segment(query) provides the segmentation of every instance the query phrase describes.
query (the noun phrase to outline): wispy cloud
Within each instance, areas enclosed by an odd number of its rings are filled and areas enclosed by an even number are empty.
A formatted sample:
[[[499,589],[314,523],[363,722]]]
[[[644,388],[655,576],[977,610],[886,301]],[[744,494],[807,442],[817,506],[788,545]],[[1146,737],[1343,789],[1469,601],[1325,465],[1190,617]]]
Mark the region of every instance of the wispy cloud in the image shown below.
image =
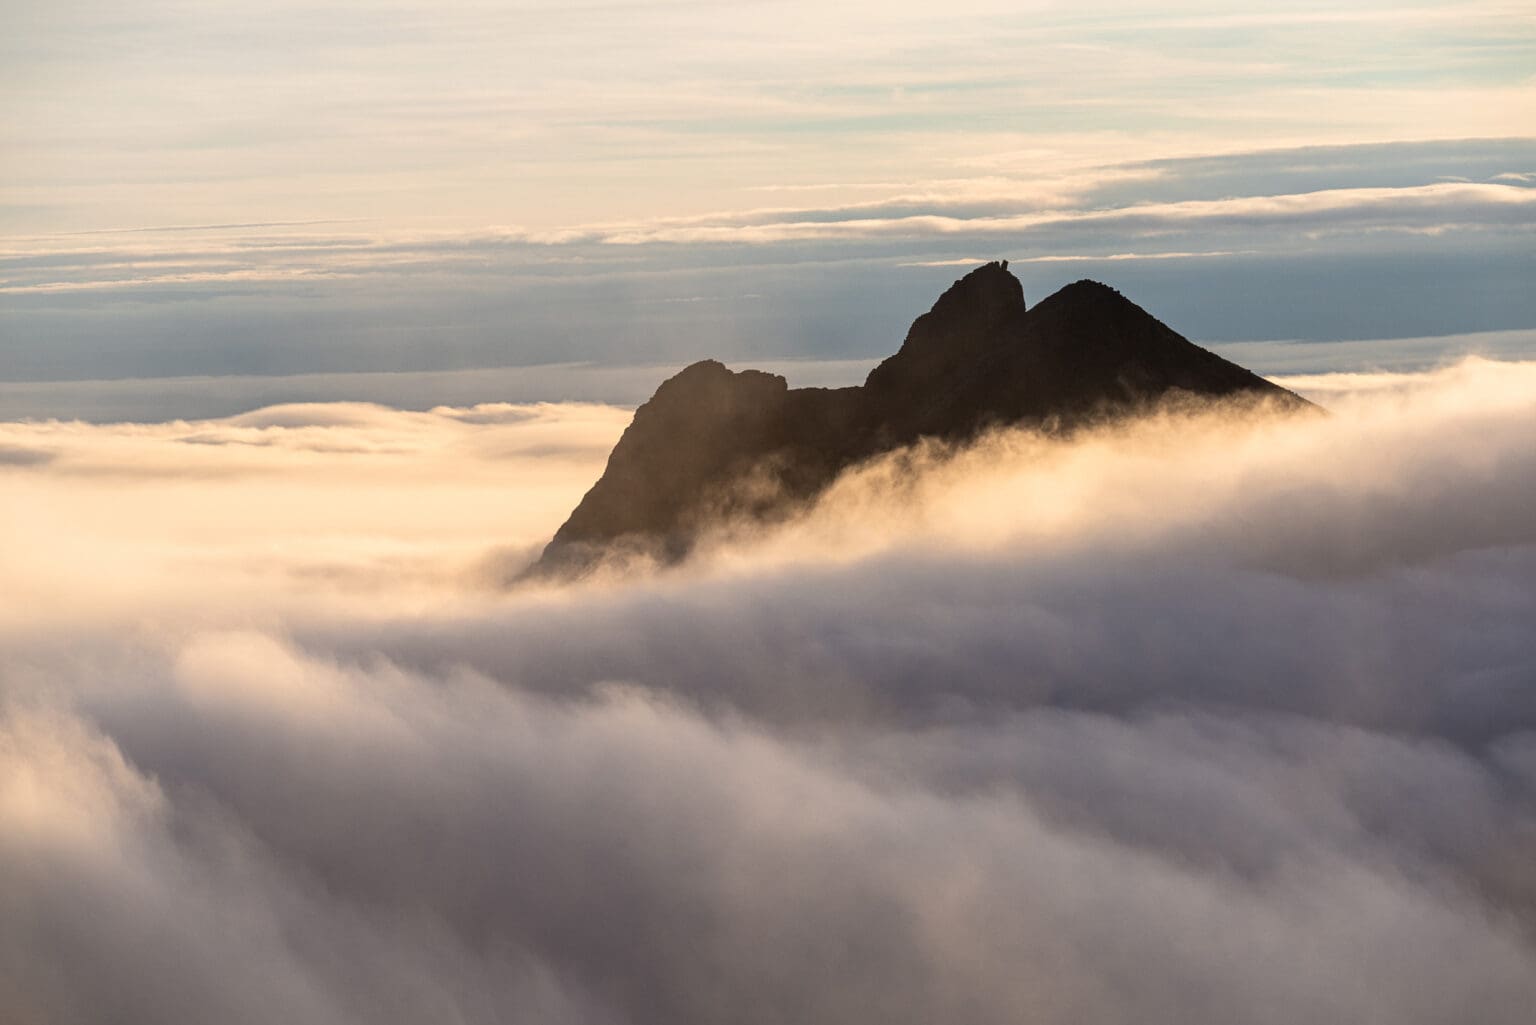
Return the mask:
[[[108,228],[62,233],[66,236],[150,233],[207,232],[241,229],[264,229],[284,227],[301,227],[347,223],[357,223],[362,219],[340,220],[319,219],[315,220],[258,222],[213,224],[148,226],[119,228]]]
[[[1536,218],[1536,191],[1503,184],[1447,183],[1405,188],[1326,190],[1311,193],[1137,205],[1115,210],[1048,210],[1030,214],[963,217],[929,214],[901,217],[869,216],[879,208],[868,204],[846,209],[846,219],[812,221],[787,219],[774,223],[712,224],[593,231],[587,240],[608,244],[734,242],[745,244],[889,235],[1026,234],[1074,226],[1113,230],[1122,239],[1186,231],[1206,225],[1291,228],[1295,230],[1353,234],[1362,230],[1433,231],[1468,226],[1529,227]]]
[[[168,242],[128,247],[65,247],[42,240],[14,244],[0,260],[0,294],[81,291],[202,282],[259,282],[388,273],[476,270],[497,259],[503,271],[588,257],[601,264],[591,246],[771,245],[939,238],[953,242],[1006,236],[1019,261],[1110,260],[1271,253],[1323,236],[1529,229],[1536,220],[1536,194],[1518,173],[1504,173],[1487,182],[1439,181],[1388,187],[1323,188],[1312,191],[1101,206],[1090,202],[1112,184],[1178,177],[1177,167],[1104,168],[1075,179],[1034,183],[994,178],[933,183],[928,189],[837,206],[761,208],[615,224],[571,225],[545,231],[514,227],[468,233],[422,233],[334,238],[320,235],[240,234],[251,225],[205,226],[199,230],[226,236],[197,247],[186,246],[167,228]],[[1209,242],[1205,248],[1156,248],[1144,253],[1102,249],[1106,239],[1117,245],[1176,236]],[[954,258],[904,261],[909,266],[954,266],[964,261]],[[1029,253],[1030,248],[1051,248],[1050,254]]]
[[[0,254],[0,294],[12,340],[0,372],[13,381],[33,380],[443,371],[571,362],[675,365],[706,357],[868,359],[891,352],[909,323],[947,282],[944,272],[976,258],[1012,260],[1033,300],[1078,277],[1107,277],[1179,331],[1205,341],[1377,339],[1510,331],[1536,323],[1536,295],[1528,289],[1535,192],[1517,178],[1536,152],[1527,140],[1267,150],[1094,167],[1082,173],[923,179],[886,194],[782,192],[803,202],[762,206],[753,193],[740,208],[538,228],[517,225],[391,232],[384,224],[267,228],[12,239]],[[1275,281],[1307,300],[1286,301]],[[1325,357],[1303,369],[1338,366]]]
[[[1219,5],[1004,3],[968,0],[957,5],[887,4],[874,21],[861,9],[797,1],[765,5],[392,3],[385,19],[370,5],[227,5],[193,18],[183,4],[142,3],[131,20],[89,7],[12,4],[13,41],[3,50],[8,104],[5,226],[14,233],[109,229],[142,224],[293,222],[324,218],[376,218],[388,232],[434,223],[462,232],[486,221],[522,221],[540,230],[584,220],[697,213],[736,204],[743,189],[796,189],[836,182],[883,186],[891,166],[905,168],[902,180],[932,179],[1012,153],[1010,170],[1052,172],[1110,162],[1269,146],[1521,134],[1531,119],[1527,56],[1536,28],[1519,3],[1370,3],[1348,11],[1309,1],[1274,14],[1237,15]]]

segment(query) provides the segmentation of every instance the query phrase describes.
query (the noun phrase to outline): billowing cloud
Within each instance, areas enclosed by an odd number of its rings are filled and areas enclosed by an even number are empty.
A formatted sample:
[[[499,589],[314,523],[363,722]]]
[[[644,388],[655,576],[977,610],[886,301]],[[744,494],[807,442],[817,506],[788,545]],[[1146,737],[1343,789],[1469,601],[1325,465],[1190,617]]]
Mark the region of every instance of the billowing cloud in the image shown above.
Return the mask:
[[[1536,990],[1536,524],[1536,365],[1471,361],[1436,373],[1299,380],[1331,413],[1276,422],[1203,407],[1062,440],[1003,433],[963,452],[907,452],[848,476],[808,515],[773,532],[725,530],[689,568],[569,587],[503,590],[489,580],[532,552],[591,480],[626,414],[604,407],[508,406],[407,413],[364,404],[281,407],[223,420],[151,425],[7,424],[0,444],[53,457],[0,465],[8,538],[0,568],[26,600],[0,609],[0,1010],[16,1022],[176,1021],[971,1022],[1524,1022]]]

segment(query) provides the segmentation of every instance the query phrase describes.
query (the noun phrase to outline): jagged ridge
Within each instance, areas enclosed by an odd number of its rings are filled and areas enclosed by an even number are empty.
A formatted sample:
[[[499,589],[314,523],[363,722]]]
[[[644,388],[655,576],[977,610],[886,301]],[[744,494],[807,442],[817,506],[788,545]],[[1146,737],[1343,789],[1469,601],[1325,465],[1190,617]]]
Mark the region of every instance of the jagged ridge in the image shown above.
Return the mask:
[[[872,370],[861,388],[789,389],[783,377],[754,370],[733,372],[713,359],[695,363],[662,384],[636,415],[610,456],[606,469],[526,575],[537,577],[578,575],[614,549],[633,544],[671,561],[685,555],[702,523],[723,516],[769,517],[824,488],[843,468],[924,437],[960,442],[995,424],[1057,425],[1066,428],[1106,415],[1125,415],[1180,391],[1209,397],[1249,393],[1304,408],[1305,400],[1185,339],[1110,287],[1087,280],[1068,285],[1029,310],[1020,284],[1002,261],[979,267],[955,283],[912,326],[899,350]]]

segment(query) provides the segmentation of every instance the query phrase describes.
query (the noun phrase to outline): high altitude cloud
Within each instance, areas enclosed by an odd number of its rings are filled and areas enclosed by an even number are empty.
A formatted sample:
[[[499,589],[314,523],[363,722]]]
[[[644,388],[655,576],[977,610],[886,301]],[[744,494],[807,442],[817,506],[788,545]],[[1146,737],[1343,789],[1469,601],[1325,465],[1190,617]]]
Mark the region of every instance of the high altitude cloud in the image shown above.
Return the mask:
[[[765,4],[583,3],[391,0],[384,18],[375,3],[226,2],[206,12],[172,0],[143,0],[127,20],[96,0],[48,6],[11,0],[2,6],[10,32],[0,43],[8,103],[5,228],[18,235],[171,224],[383,218],[392,225],[518,223],[550,228],[584,219],[696,213],[734,203],[739,187],[881,181],[896,166],[930,179],[979,162],[1050,171],[1178,154],[1342,142],[1505,136],[1527,130],[1532,110],[1527,68],[1533,21],[1524,6],[1495,0],[1333,3],[1293,0],[1283,12],[1235,15],[1229,5],[1193,0],[1174,9],[1140,0],[889,2],[879,9],[791,0]]]
[[[1306,381],[1333,412],[1276,423],[1195,409],[1065,442],[1003,433],[966,452],[911,452],[846,479],[802,520],[769,534],[724,532],[690,569],[574,587],[504,591],[491,578],[529,554],[594,475],[623,414],[591,407],[504,407],[411,414],[364,406],[282,408],[222,421],[139,426],[5,425],[0,444],[48,456],[0,466],[9,537],[0,566],[30,599],[0,609],[0,1007],[10,1021],[563,1021],[1524,1022],[1536,993],[1536,571],[1535,365],[1473,362],[1433,374]]]

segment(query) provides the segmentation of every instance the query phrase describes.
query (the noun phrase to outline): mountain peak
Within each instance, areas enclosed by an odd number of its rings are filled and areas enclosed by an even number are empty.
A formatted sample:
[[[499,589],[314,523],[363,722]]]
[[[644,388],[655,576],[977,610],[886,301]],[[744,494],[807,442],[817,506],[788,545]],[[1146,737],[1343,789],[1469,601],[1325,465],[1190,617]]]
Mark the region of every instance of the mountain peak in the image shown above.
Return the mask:
[[[862,388],[789,389],[783,377],[754,370],[733,371],[713,359],[694,363],[668,380],[642,405],[610,456],[607,467],[526,576],[579,576],[618,548],[639,547],[668,561],[682,558],[706,523],[719,518],[780,516],[798,501],[814,496],[847,467],[924,437],[961,442],[994,425],[1070,426],[1146,408],[1174,392],[1216,397],[1242,394],[1271,398],[1296,409],[1310,405],[1289,392],[1190,342],[1108,285],[1081,279],[1026,309],[1021,285],[1002,261],[979,266],[954,283],[911,327],[899,351],[872,370]]]
[[[1025,303],[1021,284],[1007,268],[1007,261],[994,261],[981,266],[969,272],[949,287],[939,298],[930,310],[930,314],[940,317],[956,316],[993,318],[1023,311]]]
[[[718,360],[712,359],[703,359],[689,365],[663,383],[662,387],[672,386],[677,387],[690,386],[709,381],[721,382],[744,376],[748,378],[761,377],[774,378],[783,382],[783,377],[763,371],[750,369],[741,371],[733,371]]]
[[[1104,283],[1090,279],[1080,279],[1063,287],[1053,294],[1053,298],[1061,299],[1113,301],[1115,300],[1128,301],[1118,289]]]
[[[687,506],[696,505],[714,482],[732,480],[748,472],[758,455],[772,448],[783,425],[787,386],[784,377],[757,370],[733,371],[714,359],[693,363],[661,384],[650,400],[641,405],[611,454],[605,471],[556,534],[540,562],[552,570],[581,569],[597,559],[605,545],[629,534],[660,547],[663,554],[678,555],[687,548],[688,536],[701,509],[680,508],[677,496],[688,496]]]
[[[1014,325],[1027,311],[1021,284],[1007,269],[1006,260],[983,265],[965,275],[943,293],[928,312],[916,318],[898,352],[870,371],[864,386],[873,393],[896,398],[904,395],[916,400],[944,380],[976,363],[987,350],[1004,343]]]

